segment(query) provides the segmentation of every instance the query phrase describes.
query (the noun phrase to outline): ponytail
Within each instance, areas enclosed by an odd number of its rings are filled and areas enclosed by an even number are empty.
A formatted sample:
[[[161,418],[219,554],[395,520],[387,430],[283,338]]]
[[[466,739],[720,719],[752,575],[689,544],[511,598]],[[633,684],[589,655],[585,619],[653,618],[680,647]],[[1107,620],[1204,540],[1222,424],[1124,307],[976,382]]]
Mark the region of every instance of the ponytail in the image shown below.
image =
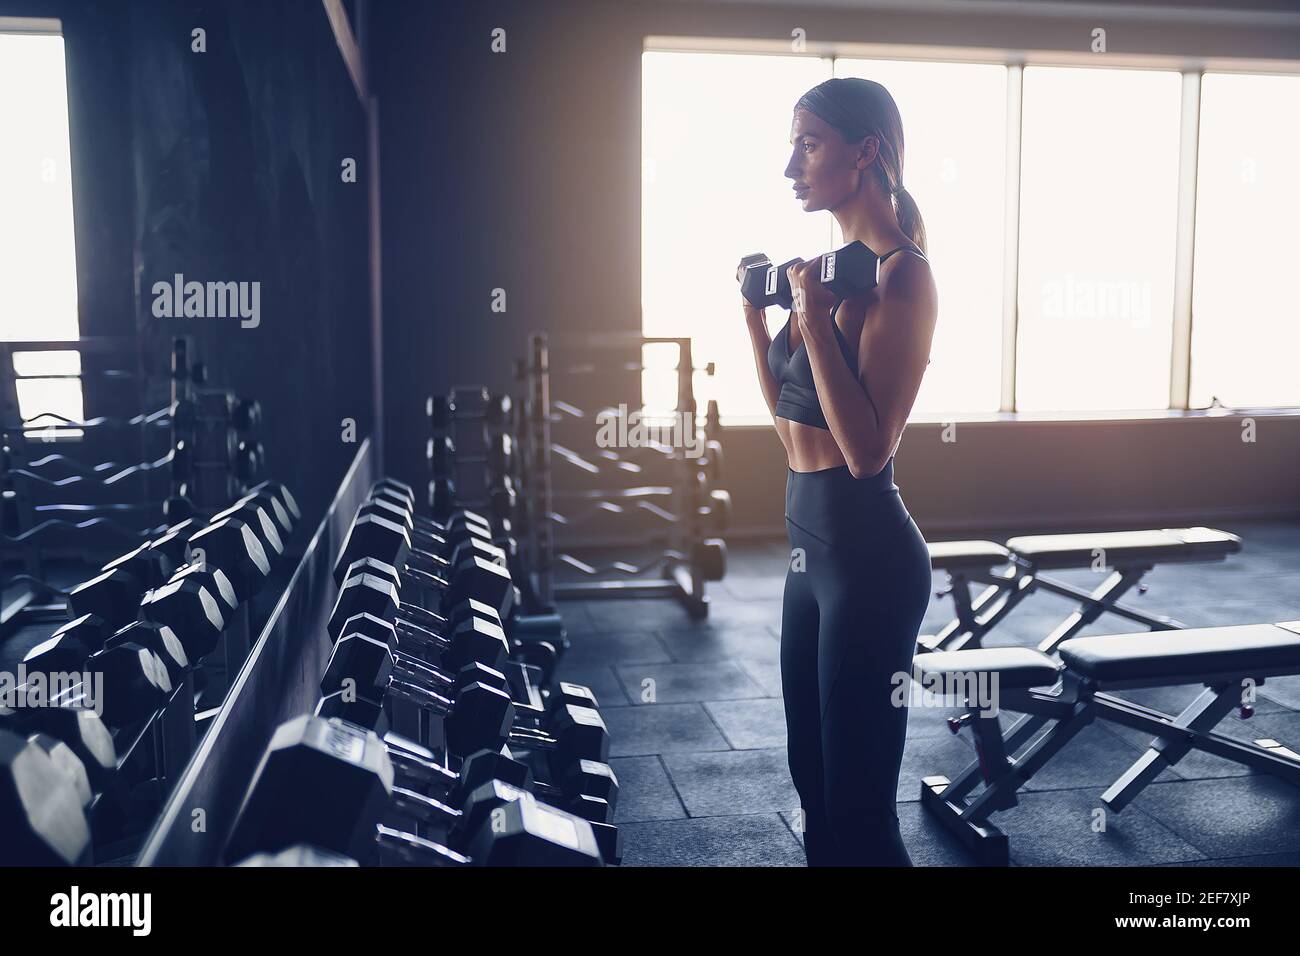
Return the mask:
[[[902,230],[920,249],[924,253],[928,255],[925,226],[917,204],[909,192],[901,186],[893,195],[896,213],[899,225]]]

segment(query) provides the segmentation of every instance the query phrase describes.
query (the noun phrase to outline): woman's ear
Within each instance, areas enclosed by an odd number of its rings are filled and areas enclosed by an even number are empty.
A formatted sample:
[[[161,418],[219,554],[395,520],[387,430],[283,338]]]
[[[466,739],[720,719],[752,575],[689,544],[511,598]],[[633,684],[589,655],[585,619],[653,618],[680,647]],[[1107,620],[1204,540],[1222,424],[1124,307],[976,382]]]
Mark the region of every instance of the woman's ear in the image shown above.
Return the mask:
[[[865,170],[876,158],[879,152],[880,140],[879,136],[873,134],[864,138],[860,147],[859,154],[855,166],[860,170]]]

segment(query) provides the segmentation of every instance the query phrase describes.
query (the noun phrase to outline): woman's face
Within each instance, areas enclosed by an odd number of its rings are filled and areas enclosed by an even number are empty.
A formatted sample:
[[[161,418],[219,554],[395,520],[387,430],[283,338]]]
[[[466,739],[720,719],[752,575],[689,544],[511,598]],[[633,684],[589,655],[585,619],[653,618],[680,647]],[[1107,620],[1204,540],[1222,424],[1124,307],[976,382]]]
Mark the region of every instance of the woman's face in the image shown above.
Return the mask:
[[[805,212],[834,209],[859,188],[861,173],[874,158],[877,142],[874,137],[867,137],[865,148],[862,143],[846,143],[840,133],[816,115],[800,108],[794,114],[791,132],[792,155],[784,175],[792,180],[795,196],[801,203]]]

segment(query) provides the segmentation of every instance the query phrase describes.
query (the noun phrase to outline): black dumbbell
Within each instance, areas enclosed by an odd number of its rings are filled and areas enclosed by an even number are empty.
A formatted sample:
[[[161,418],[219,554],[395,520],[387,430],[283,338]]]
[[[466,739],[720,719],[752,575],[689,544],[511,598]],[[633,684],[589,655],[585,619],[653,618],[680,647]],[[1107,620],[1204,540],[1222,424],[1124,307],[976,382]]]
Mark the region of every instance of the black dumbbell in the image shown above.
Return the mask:
[[[189,547],[194,564],[177,572],[173,577],[210,570],[209,574],[219,581],[223,577],[231,587],[235,600],[228,608],[232,611],[258,591],[271,574],[271,562],[261,540],[251,524],[236,517],[227,517],[212,522],[198,531],[190,538]]]
[[[737,278],[740,283],[742,295],[753,306],[761,309],[773,304],[778,305],[788,311],[792,309],[792,293],[788,275],[789,267],[801,261],[796,258],[775,266],[765,254],[759,253],[744,256],[737,269]]]
[[[458,507],[450,510],[446,521],[438,521],[418,514],[414,492],[410,487],[392,479],[383,479],[373,485],[370,493],[372,498],[387,498],[404,506],[411,515],[416,526],[422,530],[445,537],[452,538],[467,532],[476,532],[481,529],[490,529],[489,523],[484,516],[476,512]]]
[[[252,502],[264,508],[274,521],[282,543],[292,534],[297,522],[283,505],[278,497],[268,490],[250,492],[239,499],[232,507],[237,507]]]
[[[274,852],[296,844],[308,844],[363,862],[374,858],[376,843],[414,862],[493,865],[600,865],[601,857],[588,822],[531,800],[515,800],[465,840],[470,856],[383,825],[382,820],[394,807],[393,767],[386,748],[375,734],[342,722],[304,715],[279,726],[260,762],[242,806],[226,852],[228,862],[259,852]],[[401,793],[404,809],[431,809],[411,790]]]
[[[474,683],[458,689],[452,698],[403,681],[391,680],[387,691],[443,718],[443,732],[448,751],[459,757],[481,749],[499,749],[504,743],[553,754],[556,767],[566,767],[582,759],[607,762],[609,743],[608,733],[598,711],[570,704],[559,706],[549,714],[545,731],[517,724],[514,706],[509,694],[483,683]],[[325,716],[336,716],[365,727],[383,727],[385,720],[383,701],[364,697],[354,692],[337,692],[323,697],[316,712]]]
[[[75,781],[57,767],[46,750],[34,742],[8,730],[0,729],[0,865],[45,866],[84,865],[90,861],[92,841],[83,803]]]
[[[503,673],[480,662],[474,661],[462,665],[452,672],[440,668],[418,657],[404,653],[393,645],[355,630],[342,634],[333,648],[320,684],[321,692],[326,695],[351,688],[363,696],[371,697],[382,696],[393,679],[416,684],[431,689],[442,689],[454,693],[464,686],[480,681],[508,693],[508,681]]]
[[[181,574],[166,584],[147,593],[141,601],[140,614],[142,620],[168,627],[181,642],[188,660],[196,665],[215,650],[225,629],[229,616],[229,604],[233,594],[222,596],[212,582],[217,580],[214,574],[207,580],[201,574]]]
[[[382,697],[393,677],[428,689],[454,692],[472,683],[481,682],[510,695],[510,683],[503,672],[479,661],[468,661],[448,670],[417,655],[405,653],[400,647],[395,630],[371,616],[357,615],[355,629],[345,629],[334,646],[320,685],[323,695],[351,688],[364,697]],[[562,683],[549,699],[546,709],[515,702],[516,715],[544,723],[548,713],[564,704],[597,707],[594,693],[582,685]]]
[[[381,494],[376,494],[367,499],[359,508],[355,518],[365,514],[375,514],[403,526],[412,542],[429,554],[446,562],[453,558],[457,550],[469,544],[479,549],[486,547],[491,535],[490,528],[474,523],[465,522],[456,525],[444,535],[423,529],[416,524],[414,515],[400,500]]]
[[[124,806],[124,791],[116,784],[117,756],[111,731],[98,712],[90,708],[58,706],[47,700],[41,702],[42,706],[0,707],[0,728],[19,735],[33,737],[37,735],[57,741],[77,759],[77,768],[73,769],[74,783],[84,798],[83,780],[93,795],[106,792],[120,806]]]
[[[455,565],[448,567],[436,557],[413,548],[405,529],[397,523],[374,514],[363,514],[353,523],[334,569],[336,584],[343,581],[352,562],[365,558],[375,558],[401,571],[422,570],[427,576],[427,589],[441,591],[444,596],[454,588],[470,594],[496,608],[502,619],[506,618],[514,598],[513,585],[508,569],[492,560],[475,553],[457,553]]]
[[[263,493],[268,493],[274,496],[288,516],[292,523],[296,524],[301,521],[302,515],[296,500],[287,487],[280,483],[272,481],[263,481],[249,489],[248,495],[259,495]]]
[[[856,240],[836,250],[823,254],[820,258],[819,281],[838,298],[846,298],[868,292],[876,286],[878,275],[878,259],[875,253],[860,241]]]
[[[269,496],[250,496],[240,499],[228,508],[214,515],[210,523],[215,523],[230,518],[235,518],[248,524],[252,527],[268,558],[274,564],[285,554],[285,546],[281,532],[283,527],[275,516],[272,506],[274,499]]]
[[[469,597],[454,605],[447,614],[440,614],[412,605],[403,604],[395,586],[389,580],[368,572],[353,574],[344,582],[327,623],[327,631],[332,641],[337,641],[354,616],[368,614],[393,626],[399,636],[419,646],[430,647],[438,651],[447,665],[454,668],[471,661],[479,661],[500,670],[510,650],[494,609]]]
[[[165,704],[172,690],[171,677],[164,662],[148,647],[127,639],[94,647],[83,642],[79,634],[64,627],[54,635],[32,647],[21,661],[27,674],[41,673],[49,682],[58,674],[69,684],[63,690],[72,690],[79,685],[110,727],[125,727],[145,718]],[[92,688],[84,688],[82,676],[89,676],[93,682]]]
[[[417,578],[423,587],[436,587],[439,582],[437,575],[447,575],[456,565],[472,554],[501,565],[505,562],[505,553],[486,538],[469,535],[454,543],[442,539],[433,543],[440,551],[423,551],[423,561],[429,571],[421,571],[416,568],[404,567],[399,573]],[[373,555],[371,549],[378,547],[388,548],[391,531],[379,536],[371,529],[344,544],[335,567],[336,581],[343,579],[345,564]],[[408,515],[392,504],[370,500],[358,509],[354,522],[366,516],[373,516],[385,523],[392,523],[405,528],[409,539],[412,533]],[[431,572],[436,576],[431,579],[426,576]],[[385,543],[376,545],[376,538]]]
[[[116,629],[135,619],[140,597],[146,588],[142,581],[124,567],[114,567],[74,587],[68,595],[67,604],[69,617],[74,620],[89,615],[103,621],[110,627]]]
[[[589,821],[606,862],[616,863],[621,860],[621,835],[613,822],[619,787],[617,777],[608,763],[581,759],[551,771],[551,782],[534,780],[531,766],[499,750],[480,750],[464,758],[457,773],[445,767],[432,751],[392,733],[385,733],[382,738],[399,780],[421,792],[435,791],[447,802],[463,806],[471,830],[477,827],[474,813],[483,813],[526,792]],[[478,794],[475,800],[466,802],[465,794]]]
[[[382,738],[397,773],[411,786],[444,794],[455,803],[465,794],[495,778],[565,808],[565,803],[580,798],[593,797],[605,801],[611,808],[617,805],[619,786],[616,775],[608,763],[585,759],[578,760],[548,782],[536,780],[530,765],[511,756],[503,750],[482,749],[462,758],[458,771],[453,771],[432,751],[415,742],[387,731]]]

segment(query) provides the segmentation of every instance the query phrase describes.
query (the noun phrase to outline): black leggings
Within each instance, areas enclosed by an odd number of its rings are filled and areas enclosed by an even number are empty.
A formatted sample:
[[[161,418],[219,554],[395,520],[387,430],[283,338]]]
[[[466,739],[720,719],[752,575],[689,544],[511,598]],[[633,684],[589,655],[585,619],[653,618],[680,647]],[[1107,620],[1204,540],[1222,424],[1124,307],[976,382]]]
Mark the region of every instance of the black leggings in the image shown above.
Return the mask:
[[[929,600],[931,565],[926,542],[905,507],[893,482],[893,459],[873,478],[856,480],[844,466],[811,473],[789,472],[786,499],[786,522],[792,553],[785,586],[781,642],[781,670],[788,736],[789,767],[800,799],[805,850],[809,865],[912,865],[899,833],[895,802],[907,722],[906,695],[909,685],[894,678],[910,673],[916,638]]]

